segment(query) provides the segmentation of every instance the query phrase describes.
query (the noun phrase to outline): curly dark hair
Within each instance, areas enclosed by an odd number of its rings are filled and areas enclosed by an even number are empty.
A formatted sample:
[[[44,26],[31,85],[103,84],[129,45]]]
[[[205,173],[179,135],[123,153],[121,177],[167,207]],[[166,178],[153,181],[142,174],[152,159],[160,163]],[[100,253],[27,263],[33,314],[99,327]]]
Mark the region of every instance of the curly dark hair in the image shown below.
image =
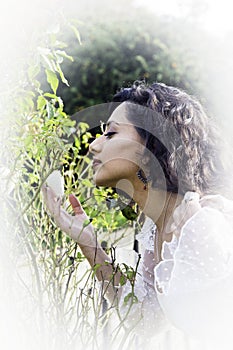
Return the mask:
[[[148,161],[148,171],[152,181],[152,186],[160,188],[161,186],[157,171],[153,171],[156,164],[152,158],[156,159],[162,169],[165,179],[167,191],[183,194],[188,191],[193,191],[197,192],[201,195],[206,194],[212,194],[218,192],[221,186],[221,182],[224,169],[221,159],[221,153],[219,148],[221,141],[216,128],[211,118],[208,118],[203,108],[196,98],[192,97],[185,92],[177,88],[160,83],[155,83],[148,85],[143,82],[136,82],[129,88],[122,88],[113,98],[113,102],[126,102],[128,110],[127,118],[134,123],[136,130],[145,142],[146,149],[150,152],[150,161]],[[144,112],[139,114],[139,120],[135,123],[135,113],[131,107],[136,105],[144,107]]]

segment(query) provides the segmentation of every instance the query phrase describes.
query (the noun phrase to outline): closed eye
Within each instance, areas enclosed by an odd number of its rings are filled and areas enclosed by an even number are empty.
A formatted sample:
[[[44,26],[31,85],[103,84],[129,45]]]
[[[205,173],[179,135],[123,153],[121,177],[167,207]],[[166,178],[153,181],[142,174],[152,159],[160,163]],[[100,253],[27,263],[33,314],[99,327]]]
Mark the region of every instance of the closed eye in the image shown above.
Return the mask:
[[[103,135],[108,139],[109,139],[115,134],[117,133],[115,132],[108,132],[104,134]]]

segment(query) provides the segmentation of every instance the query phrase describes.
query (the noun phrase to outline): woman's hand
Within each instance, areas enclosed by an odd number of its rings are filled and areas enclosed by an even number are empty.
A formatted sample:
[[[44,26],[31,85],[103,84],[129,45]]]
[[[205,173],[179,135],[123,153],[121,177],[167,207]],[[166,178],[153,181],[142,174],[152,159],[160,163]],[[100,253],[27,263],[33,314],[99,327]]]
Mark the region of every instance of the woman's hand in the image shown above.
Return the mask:
[[[74,215],[69,214],[61,205],[61,198],[57,197],[54,191],[48,185],[43,185],[42,190],[44,201],[49,212],[54,219],[55,223],[60,229],[66,233],[73,239],[82,247],[86,246],[91,247],[96,247],[96,239],[93,226],[88,222],[88,217],[82,207],[78,199],[72,194],[69,196],[69,200],[74,212]]]
[[[45,203],[49,213],[52,215],[57,226],[66,233],[79,244],[83,254],[86,258],[92,268],[97,266],[99,268],[95,268],[95,273],[98,280],[105,283],[104,289],[104,293],[108,298],[112,305],[115,304],[120,296],[121,292],[119,287],[122,274],[120,271],[116,271],[110,258],[97,242],[93,227],[89,220],[78,199],[73,195],[69,195],[69,200],[74,212],[74,215],[69,214],[61,205],[61,197],[57,197],[54,191],[49,186],[43,185],[42,190]],[[117,286],[117,294],[116,290],[115,286]]]

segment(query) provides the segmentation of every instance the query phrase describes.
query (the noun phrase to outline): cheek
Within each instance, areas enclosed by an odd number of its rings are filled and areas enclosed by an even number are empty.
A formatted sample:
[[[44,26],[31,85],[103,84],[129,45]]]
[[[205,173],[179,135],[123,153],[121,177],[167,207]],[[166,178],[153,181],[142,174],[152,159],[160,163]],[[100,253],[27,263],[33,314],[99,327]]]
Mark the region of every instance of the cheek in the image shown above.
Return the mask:
[[[140,161],[141,157],[140,154],[142,154],[144,146],[137,140],[133,139],[120,138],[116,138],[105,142],[102,148],[100,156],[102,164],[98,167],[94,173],[94,181],[97,186],[107,186],[114,187],[119,180],[124,179],[133,180],[137,171],[140,166]]]
[[[113,177],[115,173],[117,177],[118,175],[119,174],[127,174],[130,172],[139,170],[138,169],[138,167],[137,162],[132,159],[122,156],[122,157],[117,158],[110,160],[107,162],[105,162],[99,170],[102,170],[112,174]]]
[[[94,174],[94,182],[95,182],[97,186],[106,186],[115,187],[116,183],[120,180],[125,179],[132,180],[135,176],[136,173],[138,169],[138,166],[134,161],[123,158],[116,158],[105,162],[105,163],[101,164],[98,168]]]
[[[130,162],[134,163],[138,165],[141,158],[140,156],[143,152],[143,147],[138,141],[134,140],[133,140],[118,139],[110,141],[108,145],[107,143],[105,148],[104,146],[104,161],[107,162],[115,160],[119,162],[121,162],[120,161],[125,163]]]

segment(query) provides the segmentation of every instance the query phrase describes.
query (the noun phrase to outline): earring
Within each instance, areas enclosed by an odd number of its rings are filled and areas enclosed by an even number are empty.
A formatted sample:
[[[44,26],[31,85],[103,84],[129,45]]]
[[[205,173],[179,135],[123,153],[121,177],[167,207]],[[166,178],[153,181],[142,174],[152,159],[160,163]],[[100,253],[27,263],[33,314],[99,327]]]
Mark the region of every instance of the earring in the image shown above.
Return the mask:
[[[144,157],[144,159],[143,157],[141,161],[144,166],[146,166],[149,162],[149,157]]]
[[[147,184],[151,179],[149,176],[147,177],[144,176],[142,170],[143,169],[139,169],[136,174],[140,181],[142,181],[144,185],[144,190],[148,189],[147,188]]]

